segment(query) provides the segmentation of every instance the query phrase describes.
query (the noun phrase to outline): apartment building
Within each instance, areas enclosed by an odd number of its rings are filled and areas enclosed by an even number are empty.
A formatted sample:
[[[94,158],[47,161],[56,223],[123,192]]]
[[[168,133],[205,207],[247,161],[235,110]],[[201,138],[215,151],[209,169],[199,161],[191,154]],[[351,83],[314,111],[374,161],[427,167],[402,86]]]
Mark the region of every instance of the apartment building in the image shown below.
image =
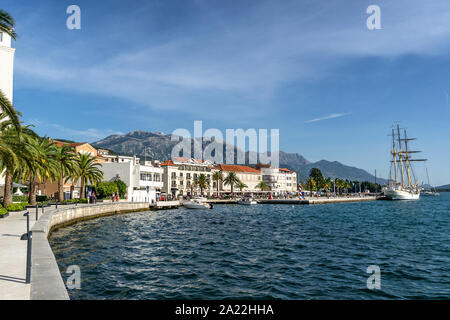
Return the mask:
[[[247,166],[239,165],[219,164],[216,168],[221,171],[224,179],[225,179],[230,172],[234,172],[240,181],[248,186],[242,191],[245,193],[254,193],[262,191],[257,187],[262,180],[262,175],[260,170]],[[231,186],[224,183],[224,181],[220,181],[220,193],[231,193]],[[235,186],[232,188],[235,193],[241,191]]]
[[[106,161],[102,164],[101,169],[103,173],[103,177],[104,181],[113,181],[117,179],[124,181],[127,186],[127,198],[129,201],[140,202],[146,202],[153,203],[160,195],[163,185],[162,177],[163,175],[163,169],[158,162],[153,162],[147,161],[143,164],[139,163],[139,158],[131,157],[131,160],[126,157],[118,156],[119,161]]]
[[[161,163],[161,167],[164,168],[163,185],[164,183],[163,194],[176,198],[180,196],[187,196],[191,197],[200,195],[201,191],[199,186],[194,184],[194,182],[200,174],[204,174],[209,182],[207,188],[202,191],[205,196],[211,196],[216,191],[216,182],[212,180],[212,176],[218,169],[214,168],[214,164],[209,160],[187,159],[189,158],[174,157],[173,159]]]
[[[297,178],[296,173],[288,169],[282,168],[275,168],[268,165],[260,164],[256,167],[261,170],[262,178],[265,184],[269,186],[271,191],[272,191],[273,195],[281,195],[286,194],[297,191]]]

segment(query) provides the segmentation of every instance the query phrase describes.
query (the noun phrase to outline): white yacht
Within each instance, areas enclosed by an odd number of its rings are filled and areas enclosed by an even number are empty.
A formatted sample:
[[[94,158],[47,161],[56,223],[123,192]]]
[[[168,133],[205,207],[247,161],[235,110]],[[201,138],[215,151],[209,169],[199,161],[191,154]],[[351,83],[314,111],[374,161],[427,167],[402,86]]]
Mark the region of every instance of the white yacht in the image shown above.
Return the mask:
[[[238,204],[243,205],[254,205],[259,203],[251,196],[246,196],[248,197],[245,197],[237,201]]]
[[[383,188],[384,195],[393,200],[415,200],[419,199],[422,188],[416,181],[416,177],[411,164],[412,162],[421,161],[426,161],[426,159],[412,159],[410,154],[418,153],[421,151],[413,151],[408,149],[408,142],[416,138],[408,138],[404,128],[403,137],[398,123],[396,127],[392,126],[392,141],[393,141],[391,153],[392,157],[390,179],[388,185]],[[392,173],[394,173],[394,177],[392,177]]]
[[[183,202],[183,206],[184,206],[189,209],[212,209],[212,205],[208,203],[207,203],[205,198],[202,198],[198,197],[200,198],[195,198],[191,200],[185,201]]]

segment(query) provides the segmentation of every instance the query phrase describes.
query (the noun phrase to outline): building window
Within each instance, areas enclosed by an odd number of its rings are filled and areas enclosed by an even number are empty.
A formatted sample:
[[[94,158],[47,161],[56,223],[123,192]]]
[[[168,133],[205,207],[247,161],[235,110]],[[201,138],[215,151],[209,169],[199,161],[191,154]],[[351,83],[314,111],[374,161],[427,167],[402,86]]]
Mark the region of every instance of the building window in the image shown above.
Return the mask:
[[[141,173],[140,176],[140,180],[143,181],[152,181],[152,174],[150,173]]]

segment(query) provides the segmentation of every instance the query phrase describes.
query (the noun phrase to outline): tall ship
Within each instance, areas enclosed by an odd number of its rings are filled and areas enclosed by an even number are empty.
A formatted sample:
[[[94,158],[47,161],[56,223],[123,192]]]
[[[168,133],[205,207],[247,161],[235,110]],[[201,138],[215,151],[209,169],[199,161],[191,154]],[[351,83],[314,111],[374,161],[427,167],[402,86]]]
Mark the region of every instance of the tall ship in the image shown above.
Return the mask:
[[[420,198],[420,194],[423,186],[418,184],[416,176],[413,169],[412,163],[420,161],[421,162],[426,161],[426,159],[413,159],[411,155],[422,152],[415,150],[409,150],[409,142],[417,138],[410,138],[407,136],[406,129],[401,129],[398,123],[392,127],[392,148],[391,153],[392,157],[391,162],[390,176],[388,185],[383,188],[384,195],[388,198],[394,200],[416,200]]]

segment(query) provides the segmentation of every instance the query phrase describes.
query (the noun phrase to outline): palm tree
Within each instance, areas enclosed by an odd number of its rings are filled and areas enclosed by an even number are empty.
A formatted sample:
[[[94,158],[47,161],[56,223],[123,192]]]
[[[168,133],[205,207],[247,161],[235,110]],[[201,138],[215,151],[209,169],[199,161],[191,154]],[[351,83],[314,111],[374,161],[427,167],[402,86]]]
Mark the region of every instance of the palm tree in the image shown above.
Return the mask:
[[[248,186],[244,183],[241,181],[240,181],[236,183],[236,187],[239,188],[241,193],[242,193],[243,189],[247,188]]]
[[[1,128],[0,139],[0,170],[3,174],[4,171],[5,180],[4,193],[3,206],[5,207],[12,202],[12,194],[13,178],[16,168],[18,168],[19,158],[18,153],[25,149],[21,145],[17,131],[12,128],[9,120],[6,120],[0,124]]]
[[[335,185],[338,191],[339,196],[340,195],[342,194],[342,190],[344,187],[344,181],[340,179],[336,178],[335,181]]]
[[[8,13],[0,8],[0,32],[4,32],[9,35],[16,41],[17,35],[14,30],[15,22],[14,18]]]
[[[223,175],[221,171],[218,171],[214,173],[212,177],[216,182],[217,197],[218,195],[219,197],[219,182],[223,180]]]
[[[270,187],[264,182],[262,181],[255,187],[258,188],[262,191],[266,191],[270,190]]]
[[[30,205],[36,205],[36,190],[39,183],[45,184],[47,180],[53,181],[56,180],[58,173],[58,164],[55,157],[57,150],[54,142],[47,138],[43,138],[30,134],[25,134],[23,138],[24,142],[25,154],[20,158],[21,168],[16,169],[20,174],[21,180],[28,180],[29,184],[29,201]]]
[[[201,173],[203,174],[198,174],[200,175],[193,180],[195,180],[194,183],[200,187],[200,191],[202,196],[203,196],[203,190],[207,188],[209,184],[209,182],[205,174]]]
[[[233,189],[234,185],[235,185],[240,182],[240,181],[237,176],[235,172],[229,172],[226,178],[223,180],[225,185],[230,185],[231,191],[232,196],[233,194]]]
[[[326,191],[325,192],[327,193],[327,196],[329,191],[330,191],[331,187],[331,178],[329,177],[323,181],[322,189]]]
[[[19,117],[21,113],[17,111],[9,100],[4,93],[0,90],[0,120],[7,119],[10,121],[7,125],[7,127],[8,127],[12,125],[16,130],[20,132],[20,127],[21,129]],[[6,127],[2,128],[6,130]]]
[[[313,193],[313,192],[316,188],[316,181],[315,179],[311,177],[308,181],[307,183],[309,187],[310,191],[310,194],[312,197]]]
[[[80,197],[85,199],[85,187],[88,183],[91,184],[95,184],[103,180],[103,173],[99,168],[100,164],[95,162],[95,157],[92,156],[86,153],[82,153],[78,152],[77,161],[77,170],[74,171],[72,175],[73,181],[75,184],[81,181],[81,193]]]
[[[73,172],[77,169],[77,158],[71,147],[65,143],[61,148],[57,147],[57,151],[55,156],[58,163],[58,198],[61,203],[64,199],[64,183],[71,177]]]

